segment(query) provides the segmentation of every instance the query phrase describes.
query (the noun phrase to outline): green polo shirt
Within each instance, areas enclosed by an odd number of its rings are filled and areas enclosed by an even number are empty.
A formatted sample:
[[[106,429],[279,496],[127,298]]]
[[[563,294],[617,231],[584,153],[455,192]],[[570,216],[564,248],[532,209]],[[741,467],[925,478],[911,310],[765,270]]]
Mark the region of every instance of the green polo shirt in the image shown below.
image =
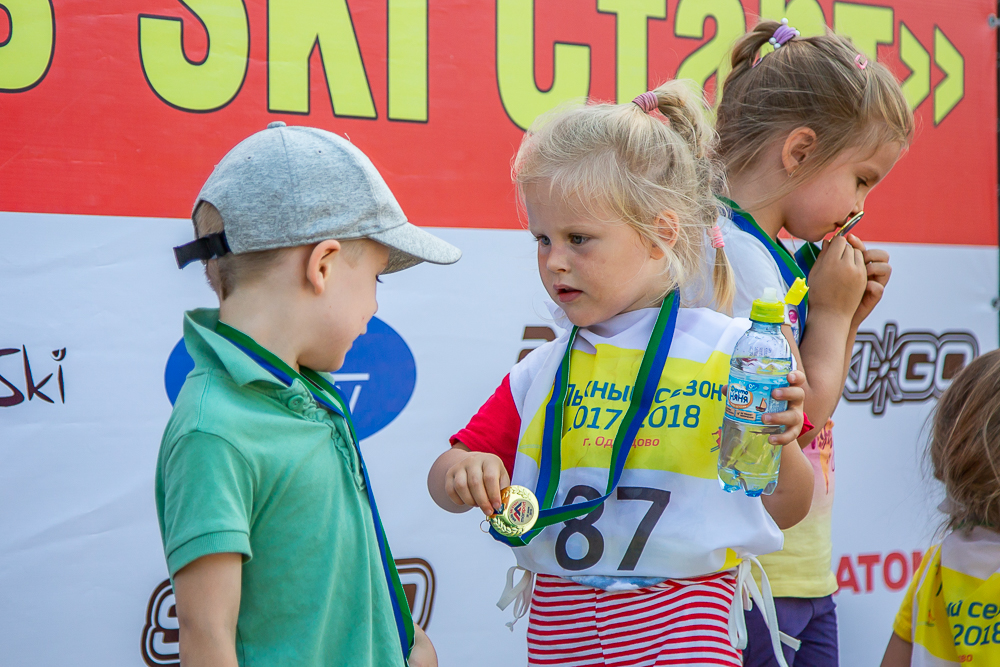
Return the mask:
[[[298,379],[288,388],[215,331],[219,311],[205,309],[186,312],[183,338],[195,365],[179,394],[162,439],[155,484],[158,517],[170,576],[202,555],[231,552],[243,554],[241,601],[236,636],[236,654],[242,666],[380,666],[404,664],[359,459],[341,417],[319,406]]]

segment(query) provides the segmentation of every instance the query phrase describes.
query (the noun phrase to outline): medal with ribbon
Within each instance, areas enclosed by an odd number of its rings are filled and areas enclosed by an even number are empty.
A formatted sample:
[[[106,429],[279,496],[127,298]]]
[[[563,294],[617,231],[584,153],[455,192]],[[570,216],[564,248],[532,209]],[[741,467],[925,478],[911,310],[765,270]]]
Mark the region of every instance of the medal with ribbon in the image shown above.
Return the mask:
[[[565,405],[568,391],[571,355],[579,327],[573,327],[569,335],[565,352],[556,373],[551,394],[545,408],[538,481],[535,492],[540,509],[530,529],[522,534],[500,533],[492,526],[489,532],[495,539],[512,547],[525,546],[546,527],[586,515],[601,505],[615,490],[620,480],[627,458],[638,432],[648,415],[661,379],[671,344],[679,310],[679,295],[675,290],[666,298],[661,306],[634,383],[634,388],[626,413],[616,432],[612,447],[608,482],[605,494],[592,500],[557,507],[553,507],[561,473],[561,451]]]
[[[247,335],[220,321],[216,327],[216,331],[286,386],[291,386],[295,380],[299,380],[318,403],[330,411],[343,417],[348,427],[351,442],[357,453],[364,480],[379,548],[382,567],[388,587],[401,649],[405,660],[409,655],[414,639],[414,628],[411,614],[382,525],[348,405],[333,384],[317,372],[303,366],[299,373],[275,355],[258,344]]]
[[[733,201],[723,197],[717,197],[731,209],[733,223],[740,229],[758,239],[768,251],[777,266],[786,284],[791,287],[797,278],[806,279],[810,270],[820,250],[814,244],[806,243],[793,257],[781,243],[771,238],[767,233],[763,231],[750,214],[743,210]],[[796,307],[801,325],[804,327],[807,311],[807,296]]]

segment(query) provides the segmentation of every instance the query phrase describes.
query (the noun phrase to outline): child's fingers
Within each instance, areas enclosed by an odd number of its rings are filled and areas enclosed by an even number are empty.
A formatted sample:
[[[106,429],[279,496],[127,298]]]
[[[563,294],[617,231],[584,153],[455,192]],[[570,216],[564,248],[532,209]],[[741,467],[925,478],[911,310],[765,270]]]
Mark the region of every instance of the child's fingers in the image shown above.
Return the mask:
[[[471,494],[468,489],[467,474],[465,468],[460,466],[455,471],[446,482],[446,490],[451,500],[458,505],[474,506],[476,504],[473,499]]]
[[[891,275],[892,269],[890,265],[882,262],[876,262],[867,264],[867,274],[869,281],[873,280],[883,285],[886,285]]]
[[[805,393],[802,387],[805,381],[805,374],[797,370],[788,374],[789,386],[774,389],[771,394],[774,399],[788,401],[790,409],[780,412],[764,414],[762,418],[767,425],[782,425],[786,427],[784,432],[770,436],[768,441],[772,444],[783,446],[793,441],[798,437],[803,421],[801,406],[804,402]]]
[[[777,446],[785,446],[795,441],[800,434],[801,428],[801,422],[797,421],[795,424],[786,426],[785,432],[769,436],[768,441],[771,444]]]
[[[787,410],[780,412],[766,413],[761,417],[766,425],[774,425],[793,426],[802,422],[801,413],[795,410]]]
[[[864,251],[852,247],[851,250],[853,253],[852,259],[855,266],[860,267],[865,267]]]
[[[484,465],[483,474],[483,480],[489,503],[491,507],[494,511],[500,511],[502,504],[500,495],[501,487],[501,476],[497,466],[492,462],[488,462]]]
[[[880,302],[884,292],[884,286],[882,283],[875,281],[869,281],[866,287],[866,291],[870,296]]]
[[[804,386],[806,379],[805,374],[800,370],[794,370],[789,373],[786,378],[789,383],[790,387],[800,387]]]
[[[805,393],[803,388],[799,386],[790,386],[774,389],[771,396],[777,400],[787,401],[792,404],[798,404],[804,402]]]
[[[467,483],[469,491],[473,500],[470,504],[478,506],[487,516],[493,515],[494,511],[484,484],[483,471],[481,464],[470,467],[467,471]]]
[[[511,481],[505,467],[501,464],[500,471],[501,475],[500,484],[501,489],[505,488],[511,484]]]
[[[864,244],[856,235],[850,233],[845,236],[848,243],[853,247],[863,252],[866,251],[866,247]]]
[[[853,249],[844,237],[833,237],[829,243],[829,252],[836,258],[843,258],[846,252]]]
[[[458,494],[455,489],[454,484],[446,484],[446,492],[451,502],[459,506],[467,505]]]
[[[865,259],[866,263],[871,263],[876,262],[885,263],[889,263],[889,254],[887,251],[880,249],[865,250]]]

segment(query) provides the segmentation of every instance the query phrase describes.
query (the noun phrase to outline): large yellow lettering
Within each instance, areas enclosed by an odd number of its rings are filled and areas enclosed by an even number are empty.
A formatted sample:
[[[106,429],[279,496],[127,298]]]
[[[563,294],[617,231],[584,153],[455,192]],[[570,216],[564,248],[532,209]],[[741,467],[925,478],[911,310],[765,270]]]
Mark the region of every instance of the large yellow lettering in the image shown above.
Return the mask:
[[[901,88],[911,109],[916,109],[930,94],[930,54],[920,43],[906,25],[907,24],[900,22],[900,38],[899,55],[900,59],[911,71],[910,76],[901,84]]]
[[[534,74],[534,0],[497,0],[497,75],[500,97],[507,114],[516,125],[525,130],[541,114],[568,100],[585,97],[589,93],[590,77],[590,50],[589,46],[555,43],[553,55],[553,79],[551,87],[546,91],[538,90]]]
[[[682,62],[677,72],[676,78],[693,80],[702,88],[712,75],[716,74],[716,100],[721,99],[721,92],[725,78],[732,67],[727,57],[733,44],[746,30],[745,16],[740,0],[681,0],[678,5],[675,21],[675,35],[688,38],[703,39],[705,21],[710,18],[716,22],[716,32],[712,39],[700,47]]]
[[[648,19],[666,19],[666,0],[598,0],[597,5],[598,12],[616,14],[616,94],[618,103],[625,103],[647,90],[648,86],[647,54],[648,44]]]
[[[309,61],[314,49],[319,48],[331,104],[335,115],[368,118],[376,118],[376,113],[348,6],[345,0],[279,0],[268,3],[268,106],[270,111],[309,114]]]
[[[388,0],[388,117],[393,120],[400,120],[424,122],[428,120],[427,96],[428,86],[428,55],[427,0]]]
[[[855,46],[870,59],[876,60],[878,43],[890,45],[894,43],[894,16],[892,8],[841,2],[835,2],[833,10],[834,28],[837,32],[850,37]]]
[[[200,62],[194,62],[185,55],[183,44],[183,23],[180,18],[150,15],[139,15],[139,45],[141,65],[148,83],[156,94],[168,104],[184,110],[201,112],[215,110],[228,104],[238,93],[246,75],[249,51],[249,26],[247,13],[243,0],[181,0],[183,4],[197,17],[208,36],[208,48],[205,58]]]
[[[792,0],[786,4],[786,0],[761,0],[760,7],[761,18],[775,20],[787,17],[789,25],[800,31],[801,37],[807,37],[825,34],[826,28],[826,21],[821,6],[817,0]]]
[[[934,62],[946,76],[936,86],[933,93],[934,103],[934,122],[935,126],[941,123],[944,119],[961,100],[964,96],[964,58],[958,50],[939,28],[935,26],[934,37]]]
[[[0,19],[9,21],[9,33],[4,43],[0,43],[0,92],[16,92],[29,89],[40,83],[46,74],[53,56],[55,28],[53,8],[49,0],[1,0],[0,7]]]

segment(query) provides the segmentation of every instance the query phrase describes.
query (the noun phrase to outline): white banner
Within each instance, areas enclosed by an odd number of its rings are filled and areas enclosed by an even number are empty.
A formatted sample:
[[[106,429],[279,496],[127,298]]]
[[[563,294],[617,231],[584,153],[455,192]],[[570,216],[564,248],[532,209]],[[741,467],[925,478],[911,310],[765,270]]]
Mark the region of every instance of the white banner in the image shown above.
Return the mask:
[[[176,627],[153,501],[153,478],[160,438],[187,361],[180,342],[183,310],[216,304],[197,266],[178,272],[169,248],[191,238],[190,221],[38,214],[0,213],[3,310],[0,336],[0,665],[176,665]],[[387,278],[379,293],[380,309],[368,335],[358,341],[339,377],[354,406],[373,485],[413,608],[437,647],[442,665],[514,665],[525,663],[525,620],[511,634],[503,625],[510,617],[494,606],[514,556],[479,530],[480,514],[451,515],[435,507],[426,490],[426,470],[525,350],[540,343],[549,324],[536,268],[534,242],[525,231],[441,229],[435,232],[463,249],[465,256],[455,267],[422,266]],[[842,585],[838,597],[843,665],[876,664],[891,632],[891,621],[919,553],[929,544],[940,517],[932,512],[942,493],[922,464],[922,429],[935,398],[971,356],[997,347],[997,247],[887,245],[895,271],[883,301],[862,328],[846,397],[833,419],[838,487],[834,515],[834,568]]]

